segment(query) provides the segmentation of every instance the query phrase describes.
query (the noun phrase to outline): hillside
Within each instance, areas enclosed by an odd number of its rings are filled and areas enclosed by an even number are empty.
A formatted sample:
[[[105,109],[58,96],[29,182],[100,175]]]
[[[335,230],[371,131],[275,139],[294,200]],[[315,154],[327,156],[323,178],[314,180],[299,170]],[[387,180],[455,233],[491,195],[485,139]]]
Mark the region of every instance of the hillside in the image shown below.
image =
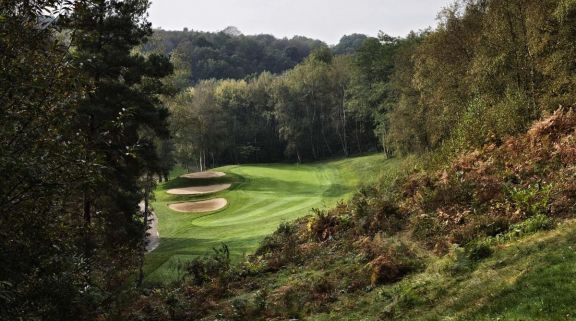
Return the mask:
[[[535,320],[572,320],[576,255],[572,247],[576,236],[576,226],[573,220],[575,203],[576,115],[571,111],[560,111],[534,124],[527,134],[511,138],[499,145],[493,144],[463,155],[441,170],[411,173],[394,183],[361,190],[350,201],[282,226],[262,242],[255,255],[237,264],[231,264],[225,251],[217,251],[214,255],[189,263],[185,279],[173,289],[184,297],[173,297],[181,307],[173,311],[173,320],[182,317],[235,320],[276,320],[293,319],[316,320]],[[162,320],[163,298],[168,292],[157,292],[141,302],[141,307],[156,312],[157,320]]]
[[[315,48],[327,46],[323,42],[305,37],[294,37],[290,39],[278,39],[271,35],[254,35],[230,34],[230,32],[207,32],[187,30],[181,31],[168,31],[159,29],[154,31],[152,39],[142,47],[142,52],[154,52],[169,56],[181,75],[182,86],[190,85],[206,79],[240,79],[265,72],[280,73],[293,67],[304,60]]]
[[[576,0],[512,0],[394,1],[303,3],[292,1],[189,1],[107,0],[0,1],[0,307],[0,320],[66,321],[453,320],[503,321],[574,320],[576,173],[576,115],[570,107],[576,107]],[[267,34],[244,35],[245,30],[283,35],[306,34],[328,40],[349,32],[367,32],[378,37],[350,34],[333,47],[305,36],[279,39]],[[243,27],[214,32],[161,30],[186,26],[213,31],[232,24]],[[421,23],[427,15],[431,28]]]

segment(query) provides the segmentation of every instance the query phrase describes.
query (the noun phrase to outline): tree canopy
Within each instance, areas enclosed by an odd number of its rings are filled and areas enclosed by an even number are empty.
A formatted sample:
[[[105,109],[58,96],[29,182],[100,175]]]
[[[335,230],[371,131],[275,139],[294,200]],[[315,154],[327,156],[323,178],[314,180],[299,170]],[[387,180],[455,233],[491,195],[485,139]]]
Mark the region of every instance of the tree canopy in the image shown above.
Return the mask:
[[[170,57],[176,68],[182,70],[180,87],[196,84],[202,80],[213,79],[242,79],[248,76],[259,74],[263,72],[280,73],[293,67],[305,58],[316,48],[326,46],[323,42],[300,36],[296,36],[291,39],[278,39],[273,36],[264,34],[252,36],[247,36],[234,32],[230,32],[230,27],[221,32],[177,31],[154,30],[154,34],[150,41],[141,48],[143,52],[161,53]]]

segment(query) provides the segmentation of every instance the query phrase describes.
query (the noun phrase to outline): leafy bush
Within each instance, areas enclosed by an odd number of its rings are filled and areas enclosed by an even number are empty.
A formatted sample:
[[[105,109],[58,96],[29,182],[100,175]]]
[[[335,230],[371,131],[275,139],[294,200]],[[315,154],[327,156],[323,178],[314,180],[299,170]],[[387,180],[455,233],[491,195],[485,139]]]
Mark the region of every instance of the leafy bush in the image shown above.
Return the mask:
[[[260,247],[256,250],[255,254],[266,259],[268,263],[268,269],[273,271],[277,270],[288,263],[296,263],[298,260],[298,252],[299,254],[298,244],[299,240],[298,235],[298,227],[297,223],[282,223],[272,235],[268,236],[261,242]]]
[[[547,216],[542,214],[538,214],[520,223],[516,224],[511,227],[511,231],[517,234],[521,234],[521,235],[534,233],[540,231],[544,230],[548,230],[554,227],[554,222],[551,218]]]
[[[511,225],[511,218],[500,216],[494,217],[484,214],[483,215],[479,215],[469,218],[469,222],[461,228],[453,232],[453,241],[458,244],[465,246],[474,241],[486,237],[493,237],[507,232]]]
[[[233,300],[232,301],[232,318],[230,318],[234,321],[243,321],[248,320],[247,318],[249,315],[248,307],[248,303],[246,300],[237,298]]]
[[[480,242],[475,242],[469,245],[466,250],[466,253],[469,259],[475,262],[477,262],[487,258],[491,256],[493,252],[493,251],[489,244],[486,242],[478,241]]]
[[[448,256],[444,264],[443,269],[446,273],[447,272],[452,275],[469,272],[473,269],[474,263],[464,248],[456,245],[452,249]]]
[[[226,244],[223,244],[219,247],[213,248],[213,253],[207,256],[195,258],[192,260],[186,263],[185,270],[185,278],[191,279],[192,283],[197,286],[201,286],[211,281],[218,280],[221,286],[225,286],[229,280],[235,277],[236,271],[232,269],[229,249]]]
[[[539,215],[547,214],[552,186],[550,185],[533,184],[527,187],[517,187],[515,186],[509,189],[509,197],[513,204],[525,217],[529,217]]]
[[[263,290],[258,290],[255,295],[254,299],[254,303],[255,313],[260,313],[267,309],[268,301],[268,293],[265,289]]]
[[[493,244],[504,243],[518,238],[527,235],[535,233],[539,231],[548,230],[554,227],[554,220],[547,216],[542,214],[538,214],[514,225],[510,226],[509,230],[505,233],[500,234],[494,237],[488,238],[488,241]]]
[[[332,239],[335,234],[340,222],[339,218],[332,214],[332,213],[314,208],[313,211],[314,215],[309,218],[307,226],[308,230],[311,235],[315,240],[320,242]]]

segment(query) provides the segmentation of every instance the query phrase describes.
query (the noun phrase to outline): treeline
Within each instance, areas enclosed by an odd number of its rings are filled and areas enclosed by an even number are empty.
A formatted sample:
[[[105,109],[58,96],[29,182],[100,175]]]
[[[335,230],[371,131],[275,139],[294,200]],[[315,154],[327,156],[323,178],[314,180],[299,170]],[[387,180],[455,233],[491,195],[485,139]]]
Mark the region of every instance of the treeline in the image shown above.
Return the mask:
[[[155,30],[151,41],[142,47],[142,52],[149,52],[160,53],[170,57],[178,72],[174,75],[177,87],[182,88],[206,79],[242,79],[251,75],[256,75],[266,71],[273,73],[280,73],[293,67],[304,60],[314,48],[325,47],[325,43],[305,37],[297,36],[290,39],[278,39],[271,35],[264,35],[246,36],[239,33],[236,29],[231,27],[222,32],[178,31]]]
[[[219,107],[202,106],[204,114],[214,111],[223,129],[212,133],[210,137],[228,137],[206,152],[212,164],[290,160],[308,161],[333,156],[341,156],[380,148],[389,156],[436,151],[444,160],[459,152],[488,143],[499,143],[507,136],[521,132],[534,120],[560,106],[572,106],[576,81],[573,74],[575,55],[573,48],[576,13],[572,2],[555,0],[521,2],[493,0],[462,0],[440,12],[440,23],[435,29],[413,32],[401,39],[381,33],[377,39],[356,35],[344,37],[339,46],[361,47],[351,50],[318,48],[302,63],[279,76],[266,74],[243,81],[215,81],[199,85],[204,89],[212,85],[216,98],[209,100]],[[196,138],[189,137],[187,154],[182,152],[183,146],[179,125],[172,130],[177,137],[176,144],[179,161],[199,159],[193,152]],[[188,91],[170,104],[173,111],[188,108],[178,102],[185,96],[193,102],[194,91]],[[262,102],[244,98],[252,95],[253,88],[260,88]],[[235,87],[234,91],[241,94],[228,94],[229,87]],[[346,56],[333,55],[336,51],[350,54]]]
[[[197,86],[184,91],[168,101],[172,116],[171,123],[177,161],[183,164],[203,168],[229,163],[270,162],[287,160],[302,162],[375,150],[378,144],[374,132],[371,111],[354,101],[354,93],[361,85],[360,75],[356,71],[352,56],[333,56],[329,49],[324,48],[315,51],[301,64],[278,77],[266,72],[247,80],[209,80],[200,82]]]
[[[139,0],[111,1],[106,0],[62,1],[55,0],[37,1],[7,0],[0,4],[0,320],[99,320],[114,313],[114,309],[138,280],[138,269],[143,263],[147,222],[139,208],[139,203],[148,199],[154,183],[152,177],[170,168],[158,156],[159,142],[169,137],[167,122],[168,112],[158,98],[167,91],[160,79],[173,71],[167,58],[158,55],[142,56],[132,52],[153,33],[145,18],[148,2]]]
[[[177,89],[182,89],[208,79],[243,79],[257,76],[263,72],[278,74],[293,68],[307,57],[316,49],[328,47],[324,42],[301,36],[295,36],[290,39],[278,39],[271,35],[264,34],[258,35],[244,35],[234,27],[229,27],[220,32],[207,32],[187,30],[177,31],[154,30],[154,34],[149,41],[140,48],[143,53],[157,53],[169,56],[176,70],[172,80]],[[362,34],[350,34],[342,37],[339,43],[331,48],[333,54],[352,54],[361,47],[367,36]]]
[[[487,143],[499,143],[507,136],[522,131],[543,113],[553,111],[561,105],[573,106],[576,83],[574,69],[576,58],[575,44],[576,5],[573,1],[555,0],[533,1],[467,0],[460,1],[441,12],[439,25],[435,30],[411,35],[401,40],[382,36],[379,41],[368,41],[359,54],[362,68],[370,80],[374,107],[381,109],[376,120],[383,147],[395,153],[420,153],[438,149],[446,156]]]

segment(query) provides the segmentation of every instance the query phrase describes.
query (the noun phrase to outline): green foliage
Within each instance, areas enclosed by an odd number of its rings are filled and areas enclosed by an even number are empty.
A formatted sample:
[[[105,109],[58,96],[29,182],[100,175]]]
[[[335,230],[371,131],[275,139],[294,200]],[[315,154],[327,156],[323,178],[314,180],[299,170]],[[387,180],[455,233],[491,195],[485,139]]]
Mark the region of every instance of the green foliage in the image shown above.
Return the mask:
[[[545,216],[548,210],[550,199],[550,194],[553,186],[549,184],[543,186],[540,184],[534,184],[527,187],[520,187],[514,186],[509,189],[509,196],[516,209],[520,211],[526,217],[541,216]]]
[[[371,90],[359,97],[380,97],[376,100],[364,99],[376,112],[377,132],[385,147],[400,153],[423,152],[440,147],[449,158],[460,152],[489,143],[500,143],[508,136],[524,131],[529,123],[559,105],[572,105],[573,99],[569,96],[576,83],[569,61],[573,60],[573,33],[569,32],[574,20],[572,1],[530,1],[526,3],[491,1],[484,2],[460,1],[440,13],[440,24],[435,30],[401,39],[381,37],[379,41],[370,38],[356,54],[362,76],[368,80]]]
[[[540,231],[544,231],[549,230],[555,227],[555,223],[553,219],[543,214],[537,214],[522,221],[518,223],[511,225],[505,233],[501,233],[492,237],[490,237],[485,241],[491,244],[500,244],[515,240],[535,233]]]
[[[522,91],[514,91],[508,90],[504,99],[499,103],[492,105],[485,100],[478,98],[472,99],[468,107],[454,131],[453,136],[448,143],[450,150],[454,152],[460,151],[464,151],[476,146],[481,146],[488,143],[498,142],[505,138],[517,133],[524,131],[532,118],[529,110],[526,109],[529,104],[528,97]]]
[[[479,261],[487,258],[491,256],[493,252],[492,247],[491,249],[490,245],[485,242],[475,242],[473,243],[468,245],[467,248],[467,254],[471,261]]]
[[[510,232],[512,232],[519,236],[532,234],[537,232],[542,231],[548,230],[554,227],[554,221],[549,217],[545,215],[541,214],[536,215],[529,218],[524,221],[514,225],[510,228]]]
[[[373,133],[371,114],[365,110],[357,108],[351,103],[353,92],[351,84],[355,68],[350,57],[334,57],[328,48],[319,48],[312,52],[310,57],[290,71],[278,76],[265,73],[247,80],[220,80],[200,81],[195,87],[183,91],[167,102],[172,112],[171,124],[177,158],[183,165],[201,170],[223,164],[262,163],[286,160],[302,162],[337,156],[345,156],[377,149],[377,143]]]
[[[281,223],[275,233],[263,239],[255,255],[262,255],[266,254],[272,257],[272,261],[269,261],[268,268],[272,270],[276,270],[285,264],[290,263],[298,262],[298,238],[296,234],[297,232],[297,226],[290,223]]]
[[[0,185],[0,258],[0,291],[3,303],[0,309],[0,320],[93,320],[115,312],[118,303],[128,297],[132,287],[129,282],[143,260],[146,224],[138,207],[139,201],[150,196],[151,188],[142,186],[143,177],[159,174],[171,165],[158,161],[156,141],[167,137],[166,120],[167,113],[157,98],[165,90],[159,79],[171,72],[171,66],[166,58],[153,55],[145,58],[131,53],[134,47],[144,42],[151,29],[145,19],[148,1],[87,1],[77,2],[52,0],[48,1],[3,1],[0,5],[0,46],[2,50],[0,61],[0,85],[5,90],[0,97],[0,141],[3,150],[0,156],[0,170],[3,176]]]
[[[241,79],[264,72],[280,73],[293,67],[304,60],[317,47],[327,47],[322,41],[297,36],[290,39],[278,39],[270,35],[235,35],[225,32],[175,31],[168,31],[156,29],[149,43],[143,45],[141,50],[145,53],[159,53],[170,57],[176,68],[176,74],[173,80],[175,85],[179,88],[195,85],[203,80],[214,79]]]
[[[362,47],[363,43],[368,39],[368,36],[361,34],[349,34],[351,35],[346,35],[341,38],[338,44],[333,47],[332,48],[333,53],[337,55],[342,55],[355,54],[358,49]]]

